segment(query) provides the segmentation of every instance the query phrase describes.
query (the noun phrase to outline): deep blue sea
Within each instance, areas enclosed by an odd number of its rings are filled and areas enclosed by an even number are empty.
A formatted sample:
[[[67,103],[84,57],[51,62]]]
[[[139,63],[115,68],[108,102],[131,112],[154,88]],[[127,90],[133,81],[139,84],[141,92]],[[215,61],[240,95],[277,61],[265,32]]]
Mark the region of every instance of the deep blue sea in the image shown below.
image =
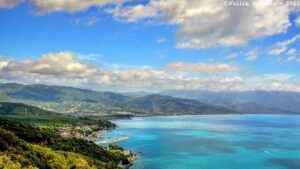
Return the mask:
[[[134,169],[300,169],[300,116],[286,115],[201,115],[199,116],[183,116],[161,117],[135,118],[132,120],[123,120],[113,121],[120,127],[102,134],[103,141],[116,138],[129,137],[126,141],[115,143],[137,153],[139,157],[132,167]]]

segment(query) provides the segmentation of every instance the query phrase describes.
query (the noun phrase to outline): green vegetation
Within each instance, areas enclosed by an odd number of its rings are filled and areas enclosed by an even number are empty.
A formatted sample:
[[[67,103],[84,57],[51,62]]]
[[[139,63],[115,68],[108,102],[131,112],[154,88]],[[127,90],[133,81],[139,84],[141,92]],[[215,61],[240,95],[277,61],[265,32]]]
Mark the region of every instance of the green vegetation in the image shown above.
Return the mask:
[[[116,126],[115,124],[110,122],[111,121],[104,120],[98,117],[75,117],[49,111],[45,110],[32,106],[27,105],[22,103],[18,103],[0,102],[0,118],[5,119],[11,119],[17,121],[29,123],[36,126],[40,126],[52,128],[57,127],[68,126],[72,126],[74,127],[78,125],[93,125],[95,131],[104,129],[115,128]]]
[[[151,115],[172,115],[177,114],[175,115],[192,114],[224,114],[235,113],[235,111],[232,111],[226,108],[219,106],[214,106],[202,103],[198,101],[189,99],[183,99],[160,95],[158,94],[152,94],[154,95],[150,95],[138,98],[131,101],[131,104],[135,107]]]
[[[0,114],[3,115],[26,115],[43,116],[62,116],[62,114],[58,113],[56,113],[38,108],[36,107],[31,106],[21,103],[2,102],[0,102],[0,103]]]
[[[16,169],[23,168],[31,169],[36,168],[46,169],[49,168],[67,168],[80,168],[84,169],[97,168],[109,169],[118,168],[119,161],[127,165],[129,162],[123,154],[116,152],[109,151],[104,148],[99,146],[92,142],[81,139],[70,138],[70,139],[61,137],[58,134],[47,128],[40,128],[12,120],[0,119],[0,168]]]
[[[39,168],[44,169],[52,168],[63,169],[75,168],[90,169],[96,169],[100,168],[110,169],[117,168],[120,162],[125,165],[131,164],[130,163],[125,155],[118,151],[108,150],[90,141],[73,137],[67,138],[63,137],[62,138],[58,132],[59,130],[72,132],[84,132],[84,136],[88,136],[85,134],[95,134],[94,131],[97,131],[117,127],[114,123],[106,120],[94,117],[93,119],[88,117],[75,117],[57,113],[20,103],[0,102],[0,168],[15,169],[23,168],[28,169],[35,169]]]
[[[203,103],[195,100],[174,98],[174,97],[159,95],[150,95],[143,97],[131,97],[111,92],[99,92],[90,90],[73,88],[71,87],[51,86],[43,85],[30,85],[12,84],[6,83],[8,84],[0,84],[0,91],[6,98],[14,101],[15,102],[20,102],[34,106],[36,106],[46,110],[79,116],[101,116],[111,118],[127,118],[131,116],[138,115],[152,116],[153,115],[165,115],[188,114],[221,114],[236,113],[236,111],[220,106],[215,106]]]

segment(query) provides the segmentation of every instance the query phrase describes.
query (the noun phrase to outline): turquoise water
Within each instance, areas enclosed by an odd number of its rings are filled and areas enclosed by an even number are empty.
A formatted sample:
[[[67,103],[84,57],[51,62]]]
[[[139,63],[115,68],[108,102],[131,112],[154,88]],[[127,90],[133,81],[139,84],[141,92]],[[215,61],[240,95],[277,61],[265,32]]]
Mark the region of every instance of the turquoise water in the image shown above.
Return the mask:
[[[103,133],[104,140],[124,137],[129,136],[128,140],[116,144],[134,151],[138,154],[139,158],[131,168],[138,169],[300,169],[300,116],[268,115],[213,115],[211,116],[181,116],[165,117],[135,118],[132,120],[119,120],[114,122],[120,127],[114,130]]]

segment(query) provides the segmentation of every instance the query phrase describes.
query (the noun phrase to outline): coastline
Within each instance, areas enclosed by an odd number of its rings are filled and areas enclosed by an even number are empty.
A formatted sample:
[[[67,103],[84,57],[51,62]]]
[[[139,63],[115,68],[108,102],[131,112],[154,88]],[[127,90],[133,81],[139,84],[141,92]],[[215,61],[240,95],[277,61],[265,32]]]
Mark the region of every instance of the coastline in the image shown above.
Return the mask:
[[[235,115],[239,115],[237,116],[244,115],[259,115],[257,116],[266,115],[274,115],[283,116],[288,115],[286,116],[291,116],[295,115],[296,116],[300,116],[300,114],[296,114],[288,113],[290,114],[282,113],[274,113],[276,114],[268,113],[261,113],[263,114],[255,113],[233,113],[221,114],[217,113],[213,113],[211,114],[169,114],[163,115],[161,114],[157,115],[141,116],[134,116],[128,119],[129,120],[131,120],[135,118],[146,118],[163,117],[171,117],[188,116],[218,116]],[[110,121],[114,122],[113,121],[123,120],[125,119],[117,119],[113,120]]]
[[[130,168],[130,166],[132,166],[134,161],[138,159],[138,155],[134,152],[128,149],[126,149],[122,147],[115,145],[112,144],[116,143],[121,142],[129,139],[129,137],[124,137],[113,139],[110,141],[100,142],[102,141],[99,141],[104,139],[101,135],[110,130],[102,130],[97,132],[97,137],[94,138],[89,141],[92,141],[98,145],[103,147],[107,149],[106,150],[114,152],[117,152],[123,154],[127,159],[129,163],[127,164],[126,162],[125,164],[121,162],[119,163],[119,167],[124,168]]]

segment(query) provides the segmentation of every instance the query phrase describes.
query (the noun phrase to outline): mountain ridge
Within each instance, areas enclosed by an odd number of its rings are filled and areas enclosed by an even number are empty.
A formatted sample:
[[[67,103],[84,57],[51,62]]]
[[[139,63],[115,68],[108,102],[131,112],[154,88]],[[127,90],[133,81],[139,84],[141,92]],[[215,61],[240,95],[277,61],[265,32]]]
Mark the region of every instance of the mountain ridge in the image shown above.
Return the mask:
[[[214,92],[206,91],[176,90],[163,91],[155,94],[137,95],[133,96],[122,94],[116,92],[102,91],[104,92],[63,86],[53,86],[38,84],[26,85],[15,83],[0,83],[0,101],[13,102],[20,102],[41,108],[50,111],[64,113],[72,113],[76,115],[100,115],[125,114],[144,115],[148,116],[157,115],[172,115],[195,114],[300,114],[296,109],[298,106],[300,111],[300,93],[286,93],[290,95],[295,95],[295,98],[299,98],[299,105],[287,106],[291,109],[285,109],[281,106],[273,107],[269,105],[273,100],[268,101],[267,98],[280,100],[280,98],[271,96],[268,91],[257,91],[253,93],[245,92],[238,93],[230,92]],[[278,92],[280,96],[284,96],[286,92]],[[288,105],[288,102],[284,102],[284,104]],[[298,103],[297,99],[293,102]]]
[[[209,104],[219,105],[227,107],[239,107],[239,111],[247,111],[250,105],[259,109],[266,111],[270,111],[270,109],[274,109],[285,112],[287,114],[300,114],[300,92],[282,91],[264,91],[260,90],[252,91],[222,91],[218,92],[198,90],[167,90],[160,93],[162,94],[182,98],[186,98],[193,99]]]
[[[86,114],[93,115],[101,115],[119,113],[126,113],[130,114],[133,113],[137,115],[164,115],[187,114],[199,114],[220,113],[222,114],[231,112],[228,108],[206,104],[207,103],[202,103],[196,100],[175,98],[170,96],[166,96],[155,94],[148,95],[143,97],[133,97],[127,96],[114,92],[101,92],[85,89],[79,89],[71,87],[52,86],[37,84],[32,85],[12,84],[0,84],[0,92],[16,102],[21,102],[51,111],[57,112]],[[237,112],[231,111],[232,114]]]

